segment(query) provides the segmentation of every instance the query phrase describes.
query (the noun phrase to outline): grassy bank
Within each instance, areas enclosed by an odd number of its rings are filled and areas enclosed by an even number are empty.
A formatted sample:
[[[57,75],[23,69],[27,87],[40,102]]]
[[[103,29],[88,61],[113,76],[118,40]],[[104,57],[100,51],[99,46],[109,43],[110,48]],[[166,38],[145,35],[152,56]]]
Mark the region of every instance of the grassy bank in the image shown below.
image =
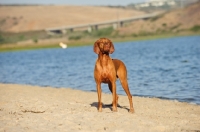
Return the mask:
[[[135,41],[154,40],[157,39],[169,38],[183,36],[189,36],[200,35],[200,32],[190,32],[186,31],[188,32],[171,33],[155,34],[154,34],[142,36],[117,36],[111,36],[107,38],[109,38],[114,42],[118,42]],[[6,44],[0,45],[0,52],[16,51],[27,50],[35,50],[39,49],[54,48],[58,48],[60,47],[58,43],[35,43],[31,44]],[[93,45],[93,44],[98,38],[102,37],[104,37],[100,35],[99,37],[95,36],[90,38],[86,38],[82,37],[82,38],[77,40],[73,39],[68,41],[68,47],[73,47],[84,46]]]

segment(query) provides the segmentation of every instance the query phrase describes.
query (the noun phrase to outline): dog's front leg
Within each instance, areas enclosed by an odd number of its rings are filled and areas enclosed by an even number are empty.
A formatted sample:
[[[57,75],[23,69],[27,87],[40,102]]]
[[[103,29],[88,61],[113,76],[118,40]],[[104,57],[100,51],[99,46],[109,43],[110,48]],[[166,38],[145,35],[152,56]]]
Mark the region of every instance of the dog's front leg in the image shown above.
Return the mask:
[[[102,108],[101,97],[101,83],[97,83],[97,87],[96,85],[97,89],[98,99],[98,111],[101,112],[102,112]]]
[[[112,82],[112,89],[113,103],[113,112],[117,112],[117,100],[116,87],[116,83],[114,82]]]

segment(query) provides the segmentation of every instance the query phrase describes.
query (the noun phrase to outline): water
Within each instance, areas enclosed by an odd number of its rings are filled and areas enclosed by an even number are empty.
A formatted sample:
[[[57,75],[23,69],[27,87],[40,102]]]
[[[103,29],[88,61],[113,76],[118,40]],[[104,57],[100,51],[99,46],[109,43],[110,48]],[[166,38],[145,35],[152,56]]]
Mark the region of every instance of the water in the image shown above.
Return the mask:
[[[188,37],[181,37],[147,41],[115,43],[115,51],[110,57],[121,59],[126,64],[128,72],[128,80],[131,93],[136,96],[155,97],[186,102],[200,104],[200,36],[192,36]],[[84,47],[61,49],[62,48],[54,49],[47,49],[27,51],[13,52],[0,53],[0,83],[9,83],[24,84],[42,86],[49,86],[57,88],[61,87],[79,89],[89,91],[96,91],[96,85],[93,76],[93,70],[97,56],[93,51],[93,46],[86,46]],[[117,93],[119,94],[126,95],[118,80],[117,82]],[[102,90],[106,93],[110,93],[106,84],[102,84]]]

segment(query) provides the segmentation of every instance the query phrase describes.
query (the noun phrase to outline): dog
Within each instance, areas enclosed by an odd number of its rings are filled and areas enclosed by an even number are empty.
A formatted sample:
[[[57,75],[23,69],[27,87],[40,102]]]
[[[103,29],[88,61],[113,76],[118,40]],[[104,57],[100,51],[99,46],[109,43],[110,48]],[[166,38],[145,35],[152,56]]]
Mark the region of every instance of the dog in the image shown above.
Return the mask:
[[[127,72],[125,64],[120,60],[116,59],[110,59],[112,58],[108,55],[111,54],[115,51],[115,50],[114,46],[112,42],[112,41],[107,38],[99,38],[94,44],[93,49],[96,54],[98,54],[98,57],[95,64],[94,73],[94,78],[96,83],[96,87],[98,96],[98,111],[101,112],[102,112],[101,92],[101,83],[105,83],[108,84],[109,90],[111,91],[113,98],[112,106],[112,110],[113,112],[117,112],[118,96],[116,92],[116,81],[118,77],[120,81],[122,86],[128,97],[130,105],[130,109],[129,111],[130,113],[134,113],[134,110],[132,100],[132,96],[129,90],[127,79]]]

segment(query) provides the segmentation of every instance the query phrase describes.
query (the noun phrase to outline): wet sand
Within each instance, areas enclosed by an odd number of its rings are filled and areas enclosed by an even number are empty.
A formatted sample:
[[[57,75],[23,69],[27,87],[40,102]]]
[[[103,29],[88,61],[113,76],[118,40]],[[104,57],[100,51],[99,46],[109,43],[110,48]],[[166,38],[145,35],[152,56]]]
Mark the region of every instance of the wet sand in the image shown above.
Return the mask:
[[[111,107],[104,105],[102,113],[97,111],[97,94],[94,92],[88,92],[66,88],[55,88],[24,85],[10,84],[0,84],[0,132],[14,132],[18,131],[23,132],[38,132],[76,131],[93,131],[127,132],[142,132],[146,131],[151,132],[169,132],[173,131],[180,132],[200,132],[200,106],[176,101],[163,100],[154,98],[133,97],[133,100],[135,111],[134,115],[128,112],[129,104],[127,96],[119,96],[119,101],[120,107],[118,107],[118,112],[112,112]],[[112,100],[112,94],[102,94],[102,102],[105,104],[110,104]]]

